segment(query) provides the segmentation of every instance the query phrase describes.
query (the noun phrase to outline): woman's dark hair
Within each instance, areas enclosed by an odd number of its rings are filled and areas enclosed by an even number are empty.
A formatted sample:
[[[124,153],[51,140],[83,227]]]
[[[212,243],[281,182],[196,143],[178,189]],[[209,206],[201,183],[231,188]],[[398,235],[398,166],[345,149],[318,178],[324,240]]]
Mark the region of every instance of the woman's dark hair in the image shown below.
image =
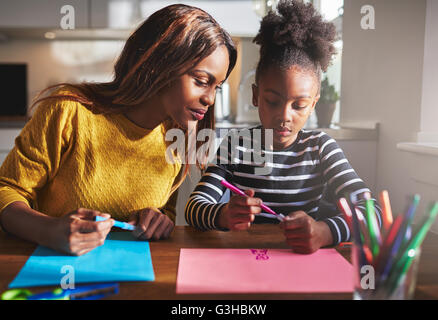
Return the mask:
[[[296,65],[306,70],[312,70],[315,74],[319,83],[321,78],[321,70],[326,71],[331,61],[332,56],[336,51],[333,45],[336,36],[336,32],[334,24],[324,21],[321,16],[310,3],[306,4],[300,1],[294,0],[280,0],[277,6],[278,13],[271,11],[262,19],[260,29],[253,42],[260,45],[260,58],[256,72],[256,82],[258,82],[259,77],[268,67],[275,66],[283,69],[287,69],[294,65]]]
[[[114,78],[111,82],[103,83],[86,82],[78,84],[61,83],[43,90],[36,98],[32,107],[44,100],[51,99],[60,99],[78,101],[94,112],[101,113],[122,113],[143,103],[167,86],[179,77],[187,72],[222,45],[226,47],[229,54],[228,77],[235,65],[237,58],[237,50],[229,34],[206,12],[198,8],[181,4],[176,4],[162,8],[151,15],[128,39],[114,67]],[[197,131],[207,128],[215,128],[214,108],[210,106],[203,120],[197,122]],[[70,93],[60,93],[40,98],[41,95],[49,90],[53,90],[65,85],[76,90]],[[178,126],[172,122],[167,128]],[[187,174],[187,165],[183,177]],[[202,168],[204,164],[196,163]]]

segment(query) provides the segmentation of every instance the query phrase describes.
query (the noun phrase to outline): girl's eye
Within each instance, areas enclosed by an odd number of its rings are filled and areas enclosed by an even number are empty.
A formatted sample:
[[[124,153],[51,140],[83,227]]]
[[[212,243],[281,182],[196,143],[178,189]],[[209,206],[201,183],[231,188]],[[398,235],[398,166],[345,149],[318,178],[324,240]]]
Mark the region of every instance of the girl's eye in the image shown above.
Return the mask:
[[[296,110],[302,110],[306,109],[308,105],[306,105],[308,104],[304,105],[296,104],[298,105],[293,105],[293,108]]]
[[[278,104],[278,102],[277,101],[273,101],[266,99],[265,98],[266,103],[271,106],[277,106]]]

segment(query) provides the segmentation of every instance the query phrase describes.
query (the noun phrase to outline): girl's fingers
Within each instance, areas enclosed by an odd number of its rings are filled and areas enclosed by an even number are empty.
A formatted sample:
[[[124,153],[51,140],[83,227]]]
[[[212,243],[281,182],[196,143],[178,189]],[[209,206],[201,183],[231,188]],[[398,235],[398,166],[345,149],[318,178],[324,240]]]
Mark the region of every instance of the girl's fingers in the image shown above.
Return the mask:
[[[311,244],[309,240],[307,239],[295,239],[291,240],[287,240],[286,243],[290,246],[294,247],[298,247],[302,246],[303,247],[307,247]]]
[[[248,222],[246,223],[238,223],[233,226],[232,230],[245,230],[249,228],[251,224]]]
[[[310,221],[308,218],[308,217],[301,216],[296,218],[290,219],[285,219],[283,222],[282,227],[286,230],[294,230],[304,228]]]
[[[307,247],[312,244],[310,238],[297,238],[295,239],[286,239],[286,244],[287,242],[290,246],[297,247],[295,246],[301,247],[299,246]]]
[[[232,214],[234,215],[239,214],[258,214],[262,212],[262,209],[258,206],[232,206],[230,209]]]
[[[244,214],[246,215],[238,215],[234,216],[232,220],[233,224],[242,223],[244,223],[253,222],[255,218],[254,215],[250,214],[252,215]]]
[[[293,239],[308,238],[310,237],[309,232],[304,228],[301,228],[297,229],[286,229],[284,230],[284,234],[287,239]]]
[[[261,199],[252,197],[236,196],[232,198],[232,204],[236,206],[260,206],[261,202],[262,203]]]
[[[293,252],[301,254],[310,254],[318,250],[318,248],[309,244],[294,244],[290,246]]]
[[[315,251],[312,250],[312,249],[307,246],[292,246],[292,248],[291,248],[293,252],[301,254],[309,254]]]
[[[249,206],[247,207],[243,207],[243,211],[240,211],[244,213],[254,214],[258,214],[262,212],[262,210],[260,206]]]

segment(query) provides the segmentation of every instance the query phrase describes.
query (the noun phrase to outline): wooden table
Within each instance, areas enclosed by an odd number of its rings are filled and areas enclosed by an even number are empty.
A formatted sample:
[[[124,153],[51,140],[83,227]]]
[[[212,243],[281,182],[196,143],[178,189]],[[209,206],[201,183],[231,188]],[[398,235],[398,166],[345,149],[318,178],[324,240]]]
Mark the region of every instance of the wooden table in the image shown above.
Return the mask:
[[[113,299],[125,299],[136,300],[140,299],[163,300],[213,299],[218,300],[243,299],[265,300],[276,299],[352,299],[352,293],[310,294],[219,294],[185,295],[176,294],[176,280],[180,248],[287,248],[283,236],[276,225],[253,225],[248,231],[230,232],[212,231],[202,232],[190,227],[176,227],[170,239],[162,241],[150,242],[151,251],[156,279],[154,282],[126,282],[120,284],[120,293]],[[33,244],[0,232],[0,292],[7,290],[7,286],[15,277],[35,248]],[[423,244],[415,297],[417,299],[438,299],[438,235],[430,233]],[[350,249],[337,249],[349,261]],[[34,292],[49,289],[45,288],[34,288]]]

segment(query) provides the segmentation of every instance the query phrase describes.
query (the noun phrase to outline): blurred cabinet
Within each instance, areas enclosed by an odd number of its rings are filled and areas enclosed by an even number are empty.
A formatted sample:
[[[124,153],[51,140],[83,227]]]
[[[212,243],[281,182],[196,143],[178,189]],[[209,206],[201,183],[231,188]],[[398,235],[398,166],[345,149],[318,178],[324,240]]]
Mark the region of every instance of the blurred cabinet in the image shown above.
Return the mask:
[[[73,6],[75,15],[75,28],[87,28],[89,19],[89,0],[31,0],[18,0],[8,1],[2,0],[0,3],[0,28],[60,28],[60,23],[64,14],[61,13],[61,8],[65,5],[69,5]]]
[[[157,0],[90,0],[90,28],[97,28],[126,29],[133,29],[146,18],[156,11],[168,5],[177,3],[181,1]],[[260,18],[256,13],[253,0],[230,1],[216,0],[194,0],[180,2],[185,4],[201,8],[210,14],[231,34],[235,36],[255,36],[259,28]]]
[[[7,1],[1,0],[0,5],[0,28],[5,29],[42,29],[46,28],[61,29],[60,23],[62,18],[65,14],[61,13],[61,8],[66,5],[73,6],[75,15],[75,29],[94,29],[133,30],[151,14],[168,5],[176,3],[182,3],[201,8],[213,16],[225,30],[234,36],[254,37],[258,30],[260,19],[255,10],[253,0],[230,1],[214,0],[171,1],[167,0],[41,0],[21,0]]]

